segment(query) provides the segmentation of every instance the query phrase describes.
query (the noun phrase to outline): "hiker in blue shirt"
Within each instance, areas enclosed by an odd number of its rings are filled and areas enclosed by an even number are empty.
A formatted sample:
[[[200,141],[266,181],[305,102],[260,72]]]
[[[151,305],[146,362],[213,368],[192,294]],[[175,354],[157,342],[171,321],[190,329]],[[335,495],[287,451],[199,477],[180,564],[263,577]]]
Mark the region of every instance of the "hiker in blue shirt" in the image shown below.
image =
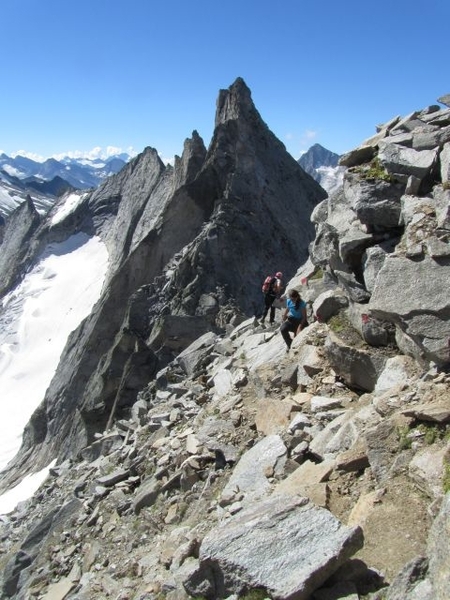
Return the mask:
[[[280,328],[280,331],[287,346],[287,351],[289,350],[292,343],[292,339],[290,333],[294,333],[294,338],[304,327],[308,326],[306,308],[306,303],[302,300],[298,290],[292,289],[287,292],[286,307],[282,316],[282,324]]]

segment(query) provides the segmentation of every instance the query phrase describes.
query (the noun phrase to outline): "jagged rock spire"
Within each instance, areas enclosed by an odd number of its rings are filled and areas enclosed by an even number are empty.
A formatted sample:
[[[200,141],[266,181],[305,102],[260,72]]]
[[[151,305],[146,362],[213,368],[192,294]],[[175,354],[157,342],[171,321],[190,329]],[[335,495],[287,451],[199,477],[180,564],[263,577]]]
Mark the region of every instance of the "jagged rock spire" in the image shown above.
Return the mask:
[[[238,77],[232,85],[227,89],[220,90],[217,102],[215,121],[215,126],[225,123],[229,120],[233,120],[241,118],[248,118],[252,112],[257,112],[253,103],[250,90],[242,78]]]
[[[203,140],[195,129],[191,138],[185,139],[182,157],[175,156],[175,166],[174,189],[193,180],[201,168],[204,162],[206,154],[206,149]]]

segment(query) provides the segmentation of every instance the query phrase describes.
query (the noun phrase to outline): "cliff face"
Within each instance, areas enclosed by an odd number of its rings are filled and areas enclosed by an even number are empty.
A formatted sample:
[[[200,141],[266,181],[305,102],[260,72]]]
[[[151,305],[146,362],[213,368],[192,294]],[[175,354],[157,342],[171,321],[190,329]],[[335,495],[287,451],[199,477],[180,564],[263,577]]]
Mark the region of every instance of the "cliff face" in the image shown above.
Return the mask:
[[[8,227],[4,228],[4,220],[0,223],[2,241],[0,257],[0,270],[1,274],[0,289],[0,294],[2,294],[17,282],[20,278],[24,263],[24,258],[29,244],[40,223],[40,217],[29,196],[16,210],[11,217],[11,222]]]

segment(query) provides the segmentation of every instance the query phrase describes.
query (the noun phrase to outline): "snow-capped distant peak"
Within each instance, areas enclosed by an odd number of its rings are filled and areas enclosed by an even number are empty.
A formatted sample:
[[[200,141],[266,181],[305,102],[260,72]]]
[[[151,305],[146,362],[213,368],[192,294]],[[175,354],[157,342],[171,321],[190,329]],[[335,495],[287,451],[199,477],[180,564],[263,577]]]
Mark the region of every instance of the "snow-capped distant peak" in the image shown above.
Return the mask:
[[[3,172],[3,177],[0,177],[0,189],[5,181],[6,186],[14,187],[14,190],[8,189],[0,190],[0,216],[7,217],[29,194],[34,201],[38,196],[38,200],[35,204],[39,212],[46,212],[55,202],[55,195],[60,196],[59,190],[65,186],[65,190],[72,188],[82,191],[98,187],[106,178],[119,172],[131,157],[127,154],[121,153],[116,155],[108,154],[108,158],[101,158],[97,156],[76,158],[67,156],[58,160],[53,157],[40,162],[23,155],[17,155],[13,158],[4,154],[0,154],[0,173]],[[49,186],[44,190],[44,186],[35,186],[36,182],[50,183],[58,179],[63,180],[57,184],[57,193],[54,186]],[[17,202],[12,202],[8,198],[12,193]],[[6,181],[9,175],[12,181]]]

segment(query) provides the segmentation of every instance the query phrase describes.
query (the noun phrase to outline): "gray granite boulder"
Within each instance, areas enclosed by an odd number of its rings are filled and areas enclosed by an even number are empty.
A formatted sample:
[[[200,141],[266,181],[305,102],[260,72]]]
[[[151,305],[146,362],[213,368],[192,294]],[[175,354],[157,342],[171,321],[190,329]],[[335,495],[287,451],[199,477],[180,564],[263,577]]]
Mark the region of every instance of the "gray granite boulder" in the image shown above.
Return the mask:
[[[325,352],[330,364],[334,370],[350,387],[355,387],[367,391],[372,391],[375,387],[377,380],[384,368],[386,360],[384,356],[376,353],[372,353],[369,348],[355,347],[351,342],[349,343],[339,337],[331,331],[325,343]]]
[[[450,310],[450,297],[448,292],[450,284],[450,259],[437,261],[426,255],[420,260],[411,260],[405,257],[390,255],[379,272],[375,287],[369,305],[370,313],[377,317],[395,324],[397,328],[404,332],[413,343],[404,348],[407,353],[413,351],[416,359],[435,362],[441,365],[449,362],[449,352],[450,324],[448,317]],[[399,348],[403,348],[403,339],[398,337]]]
[[[233,493],[239,492],[245,495],[245,501],[249,502],[267,495],[271,489],[269,477],[273,475],[280,475],[283,473],[285,464],[287,459],[287,449],[279,435],[269,435],[258,442],[241,457],[234,470],[232,475],[223,490],[222,495],[226,496]]]
[[[363,535],[360,527],[350,528],[345,526],[327,510],[319,507],[298,496],[278,496],[264,500],[220,525],[208,533],[203,540],[200,548],[198,569],[183,583],[190,596],[201,595],[209,599],[225,598],[233,594],[239,594],[252,588],[264,589],[270,597],[280,600],[306,600],[349,558],[363,545]]]

